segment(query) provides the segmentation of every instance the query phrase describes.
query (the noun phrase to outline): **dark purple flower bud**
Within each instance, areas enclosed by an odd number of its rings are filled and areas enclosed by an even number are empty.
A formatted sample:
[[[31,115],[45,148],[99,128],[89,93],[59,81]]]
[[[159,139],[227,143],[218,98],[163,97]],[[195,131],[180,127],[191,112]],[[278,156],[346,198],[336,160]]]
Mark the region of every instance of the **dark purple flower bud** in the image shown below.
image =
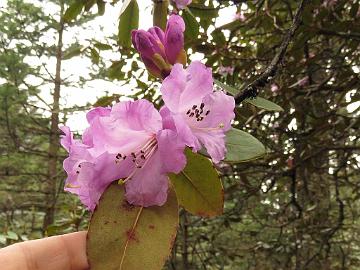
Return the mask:
[[[161,29],[157,27],[154,27],[148,30],[150,31],[138,30],[134,30],[132,33],[132,41],[135,48],[139,53],[145,65],[151,74],[158,77],[162,77],[163,70],[169,70],[169,66],[166,61],[165,49],[162,40],[164,40],[164,34]]]
[[[185,24],[181,16],[173,14],[170,17],[167,23],[165,34],[165,50],[167,58],[169,63],[173,65],[176,63],[180,63],[185,64],[186,63],[186,55],[184,49],[184,38]],[[185,59],[184,58],[185,55]]]

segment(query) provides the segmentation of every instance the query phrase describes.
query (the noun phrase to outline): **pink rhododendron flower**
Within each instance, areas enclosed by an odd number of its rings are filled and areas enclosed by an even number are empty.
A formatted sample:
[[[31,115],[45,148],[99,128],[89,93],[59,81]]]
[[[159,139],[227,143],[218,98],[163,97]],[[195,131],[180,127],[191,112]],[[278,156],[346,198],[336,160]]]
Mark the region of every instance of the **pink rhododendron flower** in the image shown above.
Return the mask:
[[[270,88],[272,93],[277,94],[279,91],[279,86],[277,84],[273,83]]]
[[[234,112],[235,102],[233,97],[227,95],[221,91],[214,91],[212,73],[210,69],[200,62],[196,61],[191,63],[186,70],[181,64],[175,64],[169,76],[165,79],[161,88],[165,105],[160,112],[164,120],[164,127],[175,130],[188,146],[193,148],[193,151],[198,151],[204,146],[214,162],[217,163],[225,157],[225,132],[231,128],[231,122],[235,116]]]
[[[247,18],[246,17],[242,11],[237,13],[236,13],[234,17],[235,20],[238,20],[242,22],[246,21]]]
[[[337,4],[338,0],[325,0],[322,4],[322,6],[326,8],[330,8],[335,5]]]
[[[223,66],[220,66],[218,72],[220,74],[224,76],[231,75],[233,75],[234,69],[234,67],[226,66],[227,67]]]
[[[146,67],[151,74],[157,77],[164,78],[170,73],[171,65],[178,63],[186,64],[186,54],[184,48],[184,38],[185,24],[181,16],[174,14],[168,20],[165,34],[159,27],[155,26],[151,28],[147,31],[143,30],[136,30],[132,31],[132,41],[135,48],[139,53]]]
[[[66,182],[66,190],[79,195],[80,199],[90,210],[94,209],[102,193],[111,182],[121,179],[125,184],[126,191],[125,196],[129,203],[142,206],[163,205],[167,200],[168,182],[167,172],[179,173],[185,165],[184,145],[173,130],[164,129],[161,116],[151,103],[145,100],[119,102],[111,108],[96,108],[88,113],[87,117],[90,127],[84,132],[82,140],[74,140],[67,127],[61,128],[65,134],[61,140],[62,144],[69,152],[69,156],[64,162],[64,168],[68,175]]]
[[[173,2],[177,5],[175,6],[179,9],[183,9],[187,6],[193,1],[191,0],[173,0]]]

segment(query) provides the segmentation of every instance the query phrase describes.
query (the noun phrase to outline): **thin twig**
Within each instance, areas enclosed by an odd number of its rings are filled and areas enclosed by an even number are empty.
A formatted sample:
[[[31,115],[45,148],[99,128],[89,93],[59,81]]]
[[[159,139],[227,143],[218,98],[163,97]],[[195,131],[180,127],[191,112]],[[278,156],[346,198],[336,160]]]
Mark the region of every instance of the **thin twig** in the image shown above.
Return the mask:
[[[270,64],[259,77],[249,84],[242,89],[239,94],[235,96],[236,104],[240,104],[244,100],[248,98],[255,98],[258,94],[260,87],[264,87],[276,74],[278,66],[283,59],[285,55],[287,49],[293,37],[301,22],[302,18],[302,13],[306,4],[308,0],[302,0],[298,8],[294,17],[293,22],[291,26],[284,37],[280,46],[279,50],[272,60]]]

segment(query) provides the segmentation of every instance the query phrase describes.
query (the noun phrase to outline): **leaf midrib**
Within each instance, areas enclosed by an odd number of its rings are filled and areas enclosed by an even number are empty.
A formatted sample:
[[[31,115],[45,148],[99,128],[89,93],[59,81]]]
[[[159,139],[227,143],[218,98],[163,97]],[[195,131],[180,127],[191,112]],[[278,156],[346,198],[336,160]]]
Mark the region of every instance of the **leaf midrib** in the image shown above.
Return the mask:
[[[194,184],[191,180],[191,178],[183,171],[180,172],[186,177],[184,178],[187,178],[190,183],[194,188],[200,195],[205,202],[207,203],[211,210],[215,212],[216,214],[217,210],[217,209],[213,207],[213,206],[206,198],[199,190]]]

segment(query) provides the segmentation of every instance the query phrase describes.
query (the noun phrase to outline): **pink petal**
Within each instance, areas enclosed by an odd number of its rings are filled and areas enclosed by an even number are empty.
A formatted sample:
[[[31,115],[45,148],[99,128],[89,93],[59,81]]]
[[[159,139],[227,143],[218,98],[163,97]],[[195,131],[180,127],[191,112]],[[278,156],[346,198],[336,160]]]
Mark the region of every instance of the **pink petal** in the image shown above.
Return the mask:
[[[198,61],[193,61],[187,69],[187,82],[186,87],[181,96],[180,102],[182,107],[183,112],[187,110],[194,105],[198,105],[205,96],[213,92],[213,82],[212,73],[211,69],[206,67],[205,65]]]
[[[69,127],[65,126],[62,126],[58,128],[65,134],[60,136],[61,138],[60,142],[63,147],[69,152],[70,148],[70,147],[73,143],[74,142],[73,135],[71,132]]]
[[[226,149],[225,144],[225,133],[220,130],[216,131],[206,132],[195,132],[196,136],[205,147],[207,152],[210,156],[212,159],[214,163],[218,163],[225,158]]]
[[[176,127],[172,116],[170,110],[165,106],[163,106],[159,111],[162,118],[163,126],[164,129],[168,129],[176,131]]]
[[[185,167],[186,163],[186,158],[184,154],[185,145],[180,139],[177,133],[171,130],[163,130],[158,133],[157,137],[158,145],[158,150],[160,155],[162,166],[162,172],[165,173],[173,172],[174,173],[178,173]]]
[[[86,116],[88,123],[91,123],[94,118],[99,117],[109,116],[111,111],[111,108],[109,107],[97,107],[89,111],[86,115]]]
[[[130,101],[118,103],[113,107],[109,117],[103,117],[93,121],[91,126],[94,139],[95,148],[99,149],[103,148],[110,153],[126,153],[131,152],[139,148],[154,137],[157,132],[162,129],[162,120],[158,111],[154,108],[153,104],[145,100],[139,100],[134,102]]]
[[[175,64],[169,76],[164,81],[161,90],[165,104],[173,113],[182,112],[186,111],[194,105],[200,103],[205,96],[213,91],[213,82],[211,70],[209,69],[199,61],[193,61],[185,71],[180,64]]]
[[[203,100],[204,105],[205,103],[204,111],[210,110],[209,114],[204,117],[203,121],[198,122],[194,122],[194,126],[199,127],[212,128],[216,128],[222,126],[223,133],[227,131],[231,128],[231,122],[235,117],[234,108],[235,110],[235,101],[233,97],[228,95],[221,91],[217,91],[206,96]]]
[[[161,206],[166,202],[168,189],[168,179],[167,175],[161,173],[162,168],[161,163],[160,154],[157,150],[154,154],[143,169],[141,169],[130,179],[125,183],[126,191],[125,195],[127,200],[130,204],[142,206],[147,207],[155,205]]]
[[[161,89],[162,97],[164,101],[166,106],[173,112],[179,112],[180,100],[181,96],[186,86],[186,80],[187,72],[183,68],[181,64],[175,64],[172,69],[170,75],[166,77],[162,84]]]

